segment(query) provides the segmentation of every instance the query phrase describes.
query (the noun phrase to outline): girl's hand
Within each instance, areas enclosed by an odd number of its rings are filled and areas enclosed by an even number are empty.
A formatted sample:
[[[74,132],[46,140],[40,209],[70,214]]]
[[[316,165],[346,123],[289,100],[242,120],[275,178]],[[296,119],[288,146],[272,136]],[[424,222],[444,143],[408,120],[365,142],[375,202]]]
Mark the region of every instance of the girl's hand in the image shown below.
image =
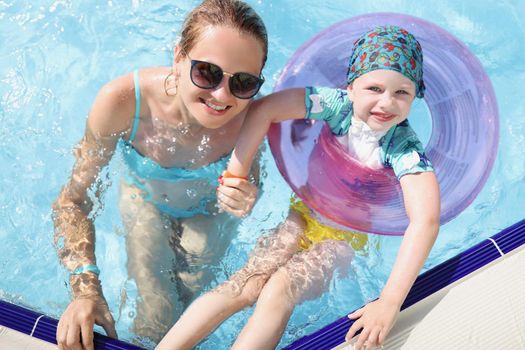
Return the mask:
[[[258,187],[247,180],[235,177],[221,177],[219,181],[220,184],[217,189],[217,195],[219,207],[237,217],[245,217],[251,210],[256,202]]]
[[[354,336],[358,330],[363,329],[354,346],[354,350],[367,350],[381,348],[383,342],[390,331],[399,313],[399,305],[380,298],[379,299],[369,303],[362,308],[347,316],[351,319],[356,320],[349,330],[346,336],[346,340],[350,341]]]

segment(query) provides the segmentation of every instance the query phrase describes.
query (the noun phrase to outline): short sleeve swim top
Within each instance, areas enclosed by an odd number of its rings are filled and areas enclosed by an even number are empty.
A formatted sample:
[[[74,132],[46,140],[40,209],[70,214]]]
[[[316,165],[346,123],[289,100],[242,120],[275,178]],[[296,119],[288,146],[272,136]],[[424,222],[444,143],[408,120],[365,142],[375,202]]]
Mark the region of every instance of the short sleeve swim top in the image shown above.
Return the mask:
[[[381,159],[384,166],[392,168],[398,179],[404,175],[422,172],[433,171],[432,164],[425,155],[423,146],[416,134],[409,124],[407,119],[389,129],[385,135],[378,141],[381,148]],[[305,93],[306,119],[322,120],[327,122],[333,134],[340,136],[347,134],[352,123],[352,103],[348,98],[346,90],[322,87],[305,87]]]

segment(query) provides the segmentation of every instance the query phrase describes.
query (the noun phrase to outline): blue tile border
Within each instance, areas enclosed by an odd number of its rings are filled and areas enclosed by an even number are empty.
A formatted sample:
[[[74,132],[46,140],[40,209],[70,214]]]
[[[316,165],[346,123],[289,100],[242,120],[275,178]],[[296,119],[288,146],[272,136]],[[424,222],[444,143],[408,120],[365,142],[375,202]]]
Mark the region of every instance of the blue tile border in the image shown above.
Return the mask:
[[[401,308],[402,310],[412,305],[495,260],[501,256],[499,249],[505,254],[525,244],[525,219],[524,219],[470,248],[422,274],[417,278],[404,303]],[[282,350],[319,350],[330,349],[344,342],[346,333],[353,322],[344,316],[334,322],[309,335],[305,336],[287,346]]]
[[[0,301],[0,325],[4,326],[54,344],[56,344],[55,335],[58,322],[56,319],[43,315],[23,307],[1,300]],[[122,350],[140,350],[143,348],[117,340],[95,332],[94,335],[94,341],[95,349]]]

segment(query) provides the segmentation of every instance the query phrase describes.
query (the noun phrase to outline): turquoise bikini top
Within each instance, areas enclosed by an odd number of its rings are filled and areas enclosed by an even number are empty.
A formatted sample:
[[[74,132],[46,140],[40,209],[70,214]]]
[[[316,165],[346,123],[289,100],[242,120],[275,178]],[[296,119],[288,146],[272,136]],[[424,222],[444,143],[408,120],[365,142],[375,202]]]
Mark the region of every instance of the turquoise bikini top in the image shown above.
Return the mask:
[[[188,168],[174,167],[166,168],[156,162],[152,159],[144,156],[137,151],[133,146],[133,142],[139,125],[140,109],[140,89],[139,76],[137,70],[133,74],[133,79],[135,83],[135,115],[129,139],[127,141],[122,139],[121,144],[123,158],[130,171],[124,178],[128,183],[144,191],[144,199],[151,202],[164,213],[176,218],[185,218],[193,216],[197,214],[209,214],[208,207],[210,202],[214,202],[217,198],[214,189],[218,184],[217,179],[226,168],[229,158],[229,154],[214,162],[199,168],[192,169]],[[202,197],[194,206],[184,209],[180,209],[159,200],[154,200],[149,192],[147,182],[149,180],[157,180],[168,181],[172,183],[186,181],[204,181],[211,185],[211,191]]]
[[[159,164],[150,158],[144,156],[138,152],[132,144],[137,132],[139,124],[140,108],[140,88],[138,72],[134,70],[134,78],[136,103],[134,120],[130,136],[128,140],[122,140],[122,152],[124,160],[131,172],[124,177],[128,183],[141,189],[146,193],[144,199],[152,202],[163,212],[173,217],[180,218],[189,217],[198,214],[209,214],[208,209],[208,203],[217,199],[214,191],[203,197],[196,206],[185,209],[178,209],[164,203],[159,202],[152,199],[146,186],[147,180],[160,180],[172,182],[193,181],[207,181],[214,189],[218,184],[218,178],[226,168],[229,157],[229,154],[214,162],[195,169],[178,167],[164,167]]]
[[[215,185],[217,184],[217,179],[226,168],[229,157],[225,156],[214,162],[199,168],[194,169],[178,167],[173,167],[167,168],[162,166],[153,160],[140,154],[132,145],[134,139],[139,125],[140,107],[140,88],[138,71],[134,71],[134,78],[136,103],[134,120],[130,136],[128,140],[124,142],[124,146],[123,157],[129,168],[138,178],[149,180],[147,179],[163,180],[173,182],[192,180],[206,180]]]

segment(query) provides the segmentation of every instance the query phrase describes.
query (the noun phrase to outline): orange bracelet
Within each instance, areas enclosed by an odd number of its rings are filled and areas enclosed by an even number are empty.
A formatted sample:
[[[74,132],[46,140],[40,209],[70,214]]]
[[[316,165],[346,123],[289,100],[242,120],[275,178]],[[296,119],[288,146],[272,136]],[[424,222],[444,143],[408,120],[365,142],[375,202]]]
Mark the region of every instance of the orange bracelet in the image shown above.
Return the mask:
[[[237,178],[245,180],[248,180],[248,176],[238,176],[233,174],[227,170],[225,170],[222,175],[221,177],[224,178]]]

